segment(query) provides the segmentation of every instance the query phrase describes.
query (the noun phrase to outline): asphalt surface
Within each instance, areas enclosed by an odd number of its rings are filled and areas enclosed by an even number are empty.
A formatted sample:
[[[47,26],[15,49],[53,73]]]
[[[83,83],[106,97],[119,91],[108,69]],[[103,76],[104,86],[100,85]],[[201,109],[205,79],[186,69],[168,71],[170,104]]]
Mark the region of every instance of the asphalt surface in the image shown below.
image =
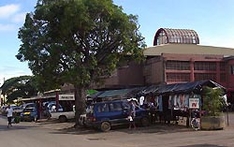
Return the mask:
[[[159,124],[153,125],[149,127],[139,127],[135,130],[130,130],[126,127],[116,128],[108,132],[104,133],[96,130],[90,129],[81,128],[75,129],[73,128],[74,122],[59,123],[55,121],[50,121],[42,120],[36,123],[34,122],[21,122],[18,124],[13,124],[13,127],[9,129],[6,128],[6,120],[4,117],[0,117],[0,146],[5,147],[27,147],[31,146],[36,147],[67,147],[65,146],[74,147],[89,147],[93,146],[98,147],[234,147],[234,113],[229,114],[229,125],[224,130],[206,131],[195,131],[189,128],[182,126],[163,124]]]

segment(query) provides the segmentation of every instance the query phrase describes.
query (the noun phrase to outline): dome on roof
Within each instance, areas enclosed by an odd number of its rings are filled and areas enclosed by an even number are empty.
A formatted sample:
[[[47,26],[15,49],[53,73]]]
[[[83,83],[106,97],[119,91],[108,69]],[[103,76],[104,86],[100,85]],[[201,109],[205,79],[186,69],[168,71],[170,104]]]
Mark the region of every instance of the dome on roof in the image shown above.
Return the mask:
[[[199,44],[199,39],[198,35],[194,30],[184,29],[174,29],[164,28],[160,28],[156,33],[154,38],[154,42],[153,44],[154,46],[162,44],[172,43],[181,44]]]

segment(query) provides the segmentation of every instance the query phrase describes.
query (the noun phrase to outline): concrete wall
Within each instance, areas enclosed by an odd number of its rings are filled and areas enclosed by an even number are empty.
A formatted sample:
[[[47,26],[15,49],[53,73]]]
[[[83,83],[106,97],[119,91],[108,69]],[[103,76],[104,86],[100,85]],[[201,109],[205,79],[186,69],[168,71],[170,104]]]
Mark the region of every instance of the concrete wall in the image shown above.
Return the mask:
[[[144,66],[144,73],[145,83],[146,85],[157,84],[164,83],[164,68],[163,59],[160,57],[153,57],[155,58],[151,58],[147,59],[147,60]]]

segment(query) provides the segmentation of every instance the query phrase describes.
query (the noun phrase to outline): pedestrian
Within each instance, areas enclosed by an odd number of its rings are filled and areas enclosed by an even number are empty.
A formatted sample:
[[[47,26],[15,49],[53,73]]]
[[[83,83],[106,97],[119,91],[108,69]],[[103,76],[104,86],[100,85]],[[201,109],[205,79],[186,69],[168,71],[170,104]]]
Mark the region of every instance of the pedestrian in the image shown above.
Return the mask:
[[[6,109],[7,116],[8,122],[7,128],[12,127],[12,122],[13,114],[13,110],[11,106],[9,104]]]
[[[136,129],[135,120],[134,121],[136,114],[136,106],[134,100],[130,100],[130,109],[128,118],[129,122],[129,128],[130,130],[133,126],[134,129]]]
[[[132,113],[133,119],[136,115],[136,103],[133,98],[132,100],[131,98],[130,103],[130,112]]]
[[[136,128],[135,123],[133,119],[132,114],[130,113],[127,119],[128,119],[129,123],[129,128],[130,130],[133,126],[134,130]]]

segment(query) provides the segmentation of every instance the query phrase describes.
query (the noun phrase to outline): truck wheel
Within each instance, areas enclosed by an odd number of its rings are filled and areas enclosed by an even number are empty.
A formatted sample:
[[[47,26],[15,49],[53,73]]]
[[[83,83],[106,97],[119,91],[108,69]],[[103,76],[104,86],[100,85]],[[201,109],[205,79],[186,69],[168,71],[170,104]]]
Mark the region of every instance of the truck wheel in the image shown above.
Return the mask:
[[[110,130],[111,128],[111,124],[108,122],[102,122],[100,126],[101,131],[106,132]]]
[[[144,116],[141,120],[141,125],[144,127],[151,125],[150,124],[149,118],[145,117]]]
[[[63,116],[59,116],[59,122],[66,122],[67,120],[66,116],[62,115]]]

